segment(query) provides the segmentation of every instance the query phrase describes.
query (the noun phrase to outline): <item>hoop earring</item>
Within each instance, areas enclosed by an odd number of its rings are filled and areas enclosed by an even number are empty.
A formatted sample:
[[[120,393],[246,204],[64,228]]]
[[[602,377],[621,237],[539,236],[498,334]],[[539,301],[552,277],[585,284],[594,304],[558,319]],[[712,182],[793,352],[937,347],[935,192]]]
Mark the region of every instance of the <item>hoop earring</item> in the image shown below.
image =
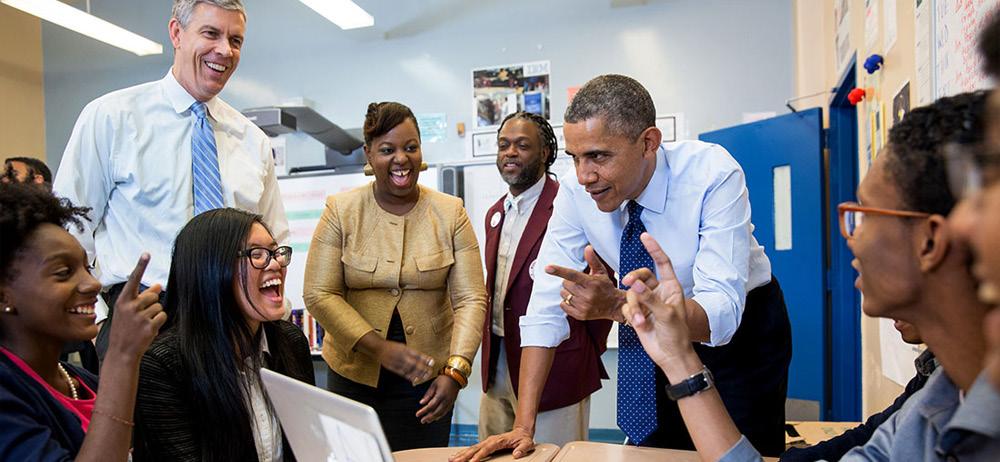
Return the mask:
[[[363,168],[363,172],[365,176],[373,176],[376,174],[375,173],[372,166],[368,163],[366,163]]]

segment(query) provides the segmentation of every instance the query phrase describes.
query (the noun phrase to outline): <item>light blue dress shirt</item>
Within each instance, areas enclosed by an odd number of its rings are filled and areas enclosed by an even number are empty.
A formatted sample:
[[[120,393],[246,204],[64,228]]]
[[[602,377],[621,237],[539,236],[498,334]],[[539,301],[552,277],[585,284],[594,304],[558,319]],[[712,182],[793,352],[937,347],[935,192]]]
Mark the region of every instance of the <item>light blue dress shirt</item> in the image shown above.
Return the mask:
[[[669,255],[686,296],[698,302],[707,314],[711,336],[708,345],[719,346],[729,342],[740,324],[748,291],[766,284],[771,280],[770,262],[752,234],[751,212],[744,174],[740,166],[722,146],[698,141],[663,144],[657,152],[655,173],[636,201],[644,208],[642,220],[647,230]],[[618,210],[608,213],[602,212],[573,174],[562,178],[549,224],[538,255],[538,268],[554,265],[578,269],[585,268],[584,249],[588,242],[617,273],[621,235],[628,218],[625,203]],[[537,270],[527,314],[520,319],[522,346],[556,347],[570,335],[566,314],[560,309],[562,279]]]

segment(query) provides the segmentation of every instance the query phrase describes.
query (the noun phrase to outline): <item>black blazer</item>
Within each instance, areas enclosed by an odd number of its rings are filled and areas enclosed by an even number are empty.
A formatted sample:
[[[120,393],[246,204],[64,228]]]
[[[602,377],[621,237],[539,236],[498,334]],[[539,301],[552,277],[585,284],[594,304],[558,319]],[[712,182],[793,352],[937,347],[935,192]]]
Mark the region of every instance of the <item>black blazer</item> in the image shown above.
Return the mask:
[[[80,420],[51,395],[44,387],[14,364],[6,355],[0,353],[0,461],[67,461],[75,458],[83,443],[84,435]],[[88,372],[64,362],[65,369],[97,393],[97,377]]]
[[[161,335],[144,355],[140,369],[139,384],[136,404],[133,461],[197,461],[201,459],[203,445],[215,444],[211,434],[199,434],[193,422],[198,422],[205,410],[192,408],[190,396],[190,375],[181,364],[181,359],[178,336],[171,330]],[[272,370],[292,378],[311,384],[315,382],[308,342],[299,327],[287,321],[277,321],[269,323],[276,328],[270,331],[282,337],[283,342],[276,342],[269,334],[268,343],[272,351],[277,343],[291,344],[294,367],[289,370]],[[295,461],[294,456],[286,438],[283,437],[285,461]],[[256,454],[256,449],[248,447],[248,452]]]

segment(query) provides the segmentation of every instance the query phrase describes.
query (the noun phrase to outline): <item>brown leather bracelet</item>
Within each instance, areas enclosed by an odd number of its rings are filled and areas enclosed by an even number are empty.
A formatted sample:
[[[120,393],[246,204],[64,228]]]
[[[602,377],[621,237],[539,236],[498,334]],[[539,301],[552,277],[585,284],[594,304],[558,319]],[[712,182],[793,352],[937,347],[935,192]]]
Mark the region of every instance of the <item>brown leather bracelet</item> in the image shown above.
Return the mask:
[[[449,366],[445,366],[440,372],[441,375],[446,375],[457,382],[459,385],[460,389],[464,389],[468,383],[468,379],[460,373],[461,372],[454,368]]]

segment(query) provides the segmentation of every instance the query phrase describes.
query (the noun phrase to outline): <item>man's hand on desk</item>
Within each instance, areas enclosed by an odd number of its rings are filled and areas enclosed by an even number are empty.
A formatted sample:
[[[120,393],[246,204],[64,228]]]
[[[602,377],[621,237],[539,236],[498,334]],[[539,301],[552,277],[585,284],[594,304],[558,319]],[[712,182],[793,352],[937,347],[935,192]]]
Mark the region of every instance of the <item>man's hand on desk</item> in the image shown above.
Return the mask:
[[[587,245],[584,252],[584,257],[590,268],[589,272],[583,272],[555,265],[546,266],[546,272],[559,277],[564,280],[561,292],[562,300],[560,307],[570,316],[579,320],[610,319],[619,322],[624,321],[620,308],[625,302],[625,293],[617,288],[609,276],[605,266],[591,246]]]
[[[514,449],[512,454],[515,459],[523,457],[529,453],[534,446],[533,435],[523,429],[515,426],[512,431],[498,435],[494,435],[479,443],[463,450],[450,457],[448,462],[478,462],[483,460],[495,452],[504,449]]]

